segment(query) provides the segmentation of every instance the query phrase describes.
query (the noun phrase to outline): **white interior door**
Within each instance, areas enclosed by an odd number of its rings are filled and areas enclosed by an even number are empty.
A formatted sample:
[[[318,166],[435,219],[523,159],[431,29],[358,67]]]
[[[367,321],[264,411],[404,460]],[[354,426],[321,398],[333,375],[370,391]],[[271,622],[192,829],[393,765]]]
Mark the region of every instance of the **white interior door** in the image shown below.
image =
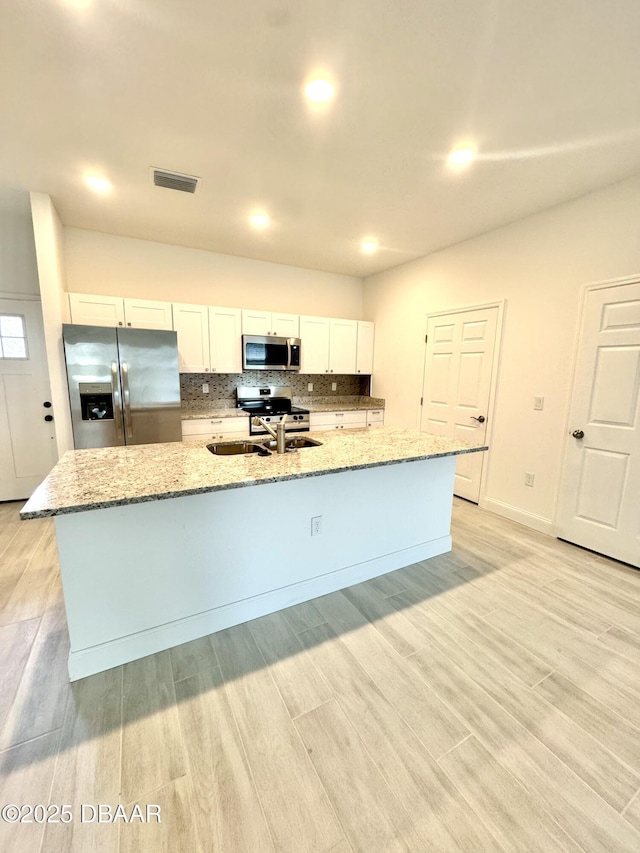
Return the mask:
[[[27,499],[57,461],[54,423],[44,419],[53,416],[46,356],[41,306],[39,302],[0,299],[0,501]]]
[[[640,567],[640,282],[587,291],[574,384],[569,433],[567,440],[557,533],[559,537]]]
[[[422,431],[464,440],[474,444],[485,443],[498,315],[498,306],[433,316],[428,319],[421,424]],[[457,459],[454,494],[475,502],[479,500],[481,476],[485,453],[460,455]]]

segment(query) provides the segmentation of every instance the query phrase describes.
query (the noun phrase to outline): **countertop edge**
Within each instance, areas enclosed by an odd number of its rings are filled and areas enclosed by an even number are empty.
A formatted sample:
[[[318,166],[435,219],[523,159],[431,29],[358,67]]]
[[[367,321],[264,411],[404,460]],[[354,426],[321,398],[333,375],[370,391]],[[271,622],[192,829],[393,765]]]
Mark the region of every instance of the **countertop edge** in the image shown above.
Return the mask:
[[[332,467],[317,471],[282,474],[268,478],[207,486],[202,488],[180,490],[78,505],[26,512],[20,511],[20,520],[30,520],[67,515],[110,508],[170,499],[233,489],[244,488],[278,482],[302,479],[355,470],[379,467],[458,455],[487,451],[489,446],[478,446],[457,450],[420,454],[399,459],[358,463],[353,465]]]

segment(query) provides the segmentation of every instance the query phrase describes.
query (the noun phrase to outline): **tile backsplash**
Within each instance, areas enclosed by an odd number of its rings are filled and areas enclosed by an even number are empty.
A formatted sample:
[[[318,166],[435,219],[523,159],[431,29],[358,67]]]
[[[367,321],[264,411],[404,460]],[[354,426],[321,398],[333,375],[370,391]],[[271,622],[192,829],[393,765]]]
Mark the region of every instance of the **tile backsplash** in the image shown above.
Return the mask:
[[[243,385],[250,386],[290,386],[294,397],[368,396],[370,392],[370,376],[312,374],[314,375],[291,374],[281,371],[248,371],[240,374],[194,373],[180,374],[181,401],[191,408],[198,408],[234,406],[236,399],[236,388]],[[202,387],[206,382],[209,386],[209,393],[203,393]],[[308,383],[313,383],[313,392],[308,392]],[[336,383],[337,389],[332,391],[332,383]]]

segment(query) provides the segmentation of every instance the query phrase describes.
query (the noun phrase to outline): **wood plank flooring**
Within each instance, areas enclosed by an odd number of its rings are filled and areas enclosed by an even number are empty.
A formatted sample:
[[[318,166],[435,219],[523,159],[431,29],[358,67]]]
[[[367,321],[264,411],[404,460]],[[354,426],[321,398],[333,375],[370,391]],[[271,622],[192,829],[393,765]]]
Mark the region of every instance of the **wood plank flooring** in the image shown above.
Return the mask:
[[[0,820],[0,849],[5,853],[81,852],[130,853],[306,853],[408,851],[451,853],[573,852],[636,853],[640,852],[640,572],[458,501],[454,503],[453,552],[69,685],[66,670],[68,643],[52,521],[19,522],[19,503],[0,504],[0,804],[69,804],[75,819],[70,823],[11,823]],[[80,822],[82,804],[87,806],[160,807],[162,823]]]

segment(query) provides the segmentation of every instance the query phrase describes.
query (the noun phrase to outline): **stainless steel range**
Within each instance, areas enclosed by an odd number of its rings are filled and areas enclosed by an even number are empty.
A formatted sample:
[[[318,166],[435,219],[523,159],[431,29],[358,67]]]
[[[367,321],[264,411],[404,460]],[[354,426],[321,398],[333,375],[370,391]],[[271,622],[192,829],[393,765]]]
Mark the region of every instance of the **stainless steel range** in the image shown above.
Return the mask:
[[[292,406],[292,389],[288,386],[239,386],[237,390],[237,406],[249,414],[250,430],[250,435],[266,435],[267,431],[263,426],[253,424],[253,417],[259,417],[275,428],[286,414],[285,432],[305,432],[310,430],[309,410]]]

